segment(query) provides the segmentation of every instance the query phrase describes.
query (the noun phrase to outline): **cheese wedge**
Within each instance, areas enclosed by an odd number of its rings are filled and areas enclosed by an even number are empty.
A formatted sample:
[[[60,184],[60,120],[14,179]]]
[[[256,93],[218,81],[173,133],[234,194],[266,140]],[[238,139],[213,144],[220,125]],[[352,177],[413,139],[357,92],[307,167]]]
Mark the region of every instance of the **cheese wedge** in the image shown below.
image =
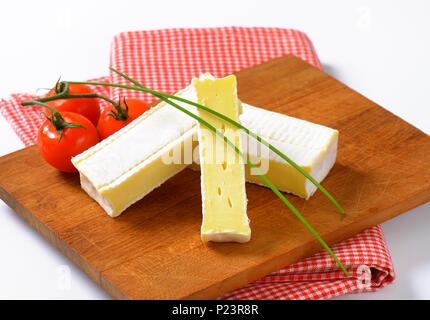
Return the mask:
[[[171,177],[188,167],[199,168],[199,152],[192,152],[198,144],[197,137],[197,121],[166,103],[161,102],[134,121],[111,136],[71,160],[80,173],[81,187],[104,208],[110,216],[115,217],[122,213],[126,208],[143,197]],[[242,112],[238,119],[242,124],[268,141],[310,173],[320,183],[336,161],[338,131],[316,124],[241,103]],[[315,192],[316,187],[306,179],[301,174],[272,152],[244,134],[242,144],[251,160],[261,163],[260,169],[280,190],[295,194],[307,199]],[[191,85],[175,94],[186,99],[197,102],[195,87]],[[247,181],[259,184],[263,183],[257,175],[253,175],[249,167],[245,166],[246,177]],[[174,101],[195,114],[197,109],[185,103]],[[206,73],[205,78],[215,79]],[[171,157],[172,152],[177,157]]]
[[[203,221],[201,229],[201,235],[202,241],[229,242],[246,242],[250,240],[251,231],[248,218],[246,213],[247,203],[245,188],[245,177],[244,164],[240,161],[238,155],[233,148],[227,146],[223,139],[203,125],[199,124],[198,136],[201,174],[202,206]],[[221,79],[194,79],[193,83],[196,91],[198,103],[221,113],[238,122],[239,112],[239,106],[237,96],[236,77],[232,75]],[[236,147],[240,149],[240,139],[239,130],[234,126],[203,110],[198,110],[199,116],[225,135]]]
[[[240,116],[240,123],[260,136],[290,158],[320,183],[326,177],[336,160],[339,131],[327,127],[274,112],[260,109],[243,103],[243,112]],[[318,188],[306,178],[302,174],[273,152],[253,138],[243,133],[242,138],[242,144],[248,147],[246,153],[254,164],[261,164],[260,169],[266,176],[279,190],[297,195],[308,200]],[[246,180],[250,182],[266,186],[259,176],[253,173],[250,167],[246,165]]]
[[[186,153],[176,161],[169,161],[171,153],[178,149],[182,150],[191,149],[197,122],[186,114],[163,102],[154,107],[122,129],[84,152],[73,158],[72,162],[80,173],[81,187],[93,198],[99,203],[110,216],[115,217],[122,213],[125,209],[192,163],[192,159],[185,156],[193,151]],[[195,99],[195,92],[188,87],[177,94],[187,99]],[[195,113],[195,108],[180,102],[181,106]]]

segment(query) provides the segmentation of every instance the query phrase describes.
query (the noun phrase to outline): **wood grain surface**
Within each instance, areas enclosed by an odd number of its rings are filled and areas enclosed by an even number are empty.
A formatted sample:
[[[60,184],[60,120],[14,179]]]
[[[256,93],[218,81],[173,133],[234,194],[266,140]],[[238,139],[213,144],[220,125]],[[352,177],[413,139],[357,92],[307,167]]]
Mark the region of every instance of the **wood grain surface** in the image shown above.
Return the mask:
[[[32,226],[67,256],[113,297],[121,299],[212,299],[323,249],[310,233],[269,189],[247,183],[248,215],[251,221],[252,239],[247,244],[227,243],[215,243],[203,244],[200,239],[201,214],[200,173],[186,169],[128,209],[118,218],[112,219],[80,188],[78,174],[63,174],[45,163],[36,147],[32,146],[0,158],[0,197]],[[308,201],[288,195],[289,199],[329,244],[340,241],[430,200],[430,137],[326,74],[293,56],[286,56],[237,72],[239,96],[241,100],[250,104],[338,129],[340,133],[339,149],[337,162],[323,184],[347,211],[343,218],[319,191]]]

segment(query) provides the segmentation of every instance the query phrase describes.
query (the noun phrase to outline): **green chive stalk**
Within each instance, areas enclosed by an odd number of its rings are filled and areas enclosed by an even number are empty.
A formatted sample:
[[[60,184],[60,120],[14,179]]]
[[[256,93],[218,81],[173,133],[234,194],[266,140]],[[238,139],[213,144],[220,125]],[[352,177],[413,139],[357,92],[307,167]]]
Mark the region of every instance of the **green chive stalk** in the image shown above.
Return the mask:
[[[189,100],[173,95],[152,90],[144,86],[122,73],[112,68],[110,69],[139,87],[134,87],[125,85],[96,82],[89,82],[69,81],[69,83],[108,86],[141,91],[151,94],[160,99],[160,97],[164,97],[180,101],[189,104],[206,111],[220,118],[241,129],[251,136],[274,152],[297,170],[314,184],[337,208],[341,214],[345,214],[345,211],[329,192],[310,175],[292,160],[275,147],[259,136],[239,123],[212,109]]]
[[[315,237],[340,267],[347,277],[350,275],[344,266],[326,243],[299,212],[282,194],[264,174],[250,161],[248,157],[243,154],[236,145],[232,143],[229,139],[218,130],[206,121],[201,118],[193,113],[175,103],[160,95],[157,97],[181,111],[198,121],[206,127],[215,133],[227,143],[227,145],[234,149],[239,155],[249,166],[255,170],[260,177],[267,185],[297,217]]]
[[[340,267],[347,277],[349,274],[344,266],[325,242],[300,213],[283,195],[263,173],[240,151],[238,147],[219,131],[209,123],[193,113],[168,99],[169,98],[184,102],[209,112],[245,131],[247,133],[268,147],[280,156],[308,178],[312,182],[334,203],[342,214],[344,211],[333,197],[317,182],[306,172],[285,155],[260,137],[243,126],[239,123],[209,108],[185,99],[171,95],[148,89],[136,81],[129,77],[112,68],[110,69],[119,74],[129,81],[138,86],[136,87],[124,85],[95,82],[69,82],[67,83],[94,85],[110,86],[146,92],[151,94],[193,118],[223,139],[228,145],[236,151],[239,155],[260,177],[266,184],[296,216],[314,236]],[[40,104],[39,99],[35,99],[22,103],[23,105]],[[49,100],[55,100],[56,96],[52,96]],[[61,99],[61,93],[59,93],[57,99]]]

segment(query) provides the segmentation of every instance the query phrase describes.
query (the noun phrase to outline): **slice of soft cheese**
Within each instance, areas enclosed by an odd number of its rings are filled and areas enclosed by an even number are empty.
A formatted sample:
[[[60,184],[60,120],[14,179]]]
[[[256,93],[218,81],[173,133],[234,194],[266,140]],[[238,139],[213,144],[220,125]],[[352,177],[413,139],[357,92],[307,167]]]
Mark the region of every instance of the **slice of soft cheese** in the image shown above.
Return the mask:
[[[243,112],[240,116],[240,123],[267,141],[291,159],[312,176],[316,181],[320,182],[326,177],[336,160],[339,131],[327,127],[274,112],[265,110],[242,103]],[[307,199],[313,195],[317,188],[312,182],[304,177],[301,173],[272,151],[244,133],[242,134],[243,144],[247,146],[247,155],[253,162],[257,160],[256,164],[260,163],[260,169],[275,186],[282,191],[288,192]],[[266,186],[259,176],[254,174],[249,166],[246,166],[246,181]]]
[[[194,119],[164,102],[161,102],[125,127],[101,142],[73,158],[72,162],[80,173],[81,185],[84,190],[101,205],[110,216],[115,217],[121,213],[129,206],[143,197],[171,177],[185,168],[191,163],[192,159],[180,159],[173,163],[169,162],[170,155],[176,148],[184,149],[192,144],[193,138],[197,123]],[[195,99],[195,93],[191,86],[176,94],[187,99]],[[183,103],[177,103],[191,111],[195,112],[195,108]]]
[[[201,237],[204,242],[210,241],[223,242],[246,242],[250,240],[251,231],[249,225],[249,221],[246,213],[247,203],[245,188],[245,173],[244,166],[234,149],[226,145],[223,139],[200,123],[198,132],[201,178],[202,208],[203,220],[201,231]],[[197,100],[199,104],[206,106],[238,122],[239,112],[239,105],[237,97],[236,82],[236,77],[232,75],[221,79],[194,79],[193,83],[197,94]],[[240,149],[240,141],[239,130],[234,126],[203,110],[198,110],[199,116],[225,135],[236,147]]]
[[[187,167],[193,160],[192,150],[197,144],[197,122],[192,118],[162,101],[134,121],[111,136],[71,160],[80,173],[82,188],[103,207],[110,216],[115,217],[132,204],[160,185],[165,181]],[[264,138],[306,170],[320,183],[336,161],[338,131],[319,125],[255,107],[242,103],[242,112],[238,119],[243,125]],[[262,164],[268,164],[268,172],[261,166],[263,173],[281,190],[292,193],[307,199],[315,192],[316,187],[293,168],[271,151],[269,152],[252,138],[242,145],[247,147],[250,158],[258,156]],[[197,102],[195,87],[191,85],[175,94],[191,101]],[[245,166],[247,181],[259,184],[263,183],[258,175],[252,175],[249,167]],[[180,159],[169,164],[172,151],[179,151]],[[196,112],[195,108],[185,103],[174,101],[190,111]],[[215,79],[206,74],[206,78]],[[197,168],[193,163],[192,168]]]

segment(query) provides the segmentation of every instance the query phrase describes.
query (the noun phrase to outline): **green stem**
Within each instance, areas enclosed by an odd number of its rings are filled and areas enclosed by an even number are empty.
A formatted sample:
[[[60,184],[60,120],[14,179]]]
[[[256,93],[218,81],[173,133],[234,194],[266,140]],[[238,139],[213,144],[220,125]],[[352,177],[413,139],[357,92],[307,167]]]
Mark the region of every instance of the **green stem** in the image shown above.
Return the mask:
[[[243,154],[244,153],[224,135],[213,126],[198,116],[184,108],[162,96],[158,95],[157,97],[188,115],[189,116],[195,119],[222,138],[227,144],[237,152],[244,161],[246,161],[249,166],[255,170],[260,177],[267,185],[297,217],[315,237],[340,267],[347,277],[350,275],[344,266],[326,243],[299,212],[282,194],[260,170],[250,161],[248,157]]]
[[[79,94],[73,94],[69,93],[69,86],[67,82],[66,82],[59,93],[55,95],[36,99],[31,100],[21,103],[22,106],[26,106],[33,105],[33,101],[38,100],[36,101],[43,102],[48,102],[61,99],[86,98],[99,98],[104,100],[110,103],[116,107],[117,103],[109,98],[104,96],[97,93]]]
[[[340,261],[325,242],[293,205],[288,201],[266,176],[261,173],[261,172],[230,140],[214,127],[206,121],[202,119],[198,116],[166,98],[171,97],[178,98],[178,97],[161,93],[147,89],[137,82],[128,77],[126,78],[140,87],[135,87],[122,85],[92,82],[71,82],[69,83],[99,85],[119,87],[139,91],[148,92],[169,104],[193,118],[221,137],[229,146],[233,148],[246,163],[257,172],[260,177],[267,185],[281,200],[296,216],[315,237],[326,250],[348,277],[349,273]],[[213,114],[217,115],[218,113],[209,108],[200,105],[190,101],[190,104],[207,111]],[[221,118],[239,127],[245,128],[240,125],[240,124],[221,114],[219,114]],[[262,142],[263,139],[254,134],[254,136],[258,141]],[[37,99],[32,101],[32,104],[40,104]],[[188,100],[182,99],[176,99],[187,103],[188,103]],[[246,131],[250,132],[246,127]],[[270,144],[266,144],[270,147]]]
[[[327,244],[311,226],[303,216],[299,212],[282,194],[264,174],[241,152],[237,146],[232,143],[229,139],[209,123],[198,116],[175,103],[167,99],[167,97],[153,91],[151,93],[161,100],[173,106],[191,117],[195,119],[215,133],[220,137],[232,148],[233,148],[248,165],[255,170],[260,177],[267,185],[310,231],[336,262],[346,275],[349,276],[349,273]],[[245,130],[248,134],[252,132],[241,125],[233,120],[209,108],[193,102],[192,104],[213,114],[233,124],[237,127]],[[131,78],[112,68],[110,68],[128,80],[141,88],[150,90]],[[252,136],[261,142],[261,138],[255,134],[252,133]],[[289,161],[300,170],[303,170],[291,160]],[[185,99],[176,99],[187,103],[192,102]],[[267,141],[266,146],[270,145]],[[177,98],[176,96],[170,96]],[[283,154],[279,150],[279,153]],[[335,199],[330,196],[333,200]],[[289,158],[285,157],[289,160]]]
[[[239,123],[207,107],[186,99],[172,95],[155,91],[145,87],[129,77],[112,68],[111,69],[115,72],[126,78],[129,81],[139,86],[138,88],[136,87],[118,84],[114,84],[98,82],[87,82],[71,81],[68,83],[79,84],[89,84],[94,85],[109,86],[140,91],[149,93],[159,98],[162,96],[183,102],[189,104],[213,114],[218,117],[245,131],[248,134],[263,144],[278,155],[292,166],[313,183],[339,210],[341,214],[345,214],[345,211],[329,192],[310,175],[292,160],[275,147],[259,136]]]
[[[110,116],[119,121],[126,121],[129,119],[128,108],[124,97],[124,102],[125,108],[122,107],[120,101],[117,103],[111,99],[100,94],[95,93],[81,94],[71,94],[69,91],[69,84],[66,82],[62,82],[60,85],[57,81],[55,88],[57,95],[31,100],[21,103],[22,106],[26,106],[35,104],[34,101],[44,102],[48,102],[62,99],[85,98],[99,98],[104,100],[112,104],[114,108],[106,115]]]
[[[125,107],[124,109],[121,105],[121,99],[119,98],[118,104],[114,105],[114,109],[110,110],[106,117],[108,117],[110,116],[119,121],[126,121],[130,118],[129,117],[128,111],[129,109],[124,96],[123,101]]]
[[[78,124],[66,122],[59,112],[52,107],[42,102],[35,100],[30,100],[32,101],[32,105],[34,104],[42,106],[49,109],[52,113],[50,118],[45,114],[46,119],[51,122],[55,129],[60,133],[60,137],[58,141],[59,144],[64,134],[64,129],[67,128],[80,128],[87,129],[83,126]]]

